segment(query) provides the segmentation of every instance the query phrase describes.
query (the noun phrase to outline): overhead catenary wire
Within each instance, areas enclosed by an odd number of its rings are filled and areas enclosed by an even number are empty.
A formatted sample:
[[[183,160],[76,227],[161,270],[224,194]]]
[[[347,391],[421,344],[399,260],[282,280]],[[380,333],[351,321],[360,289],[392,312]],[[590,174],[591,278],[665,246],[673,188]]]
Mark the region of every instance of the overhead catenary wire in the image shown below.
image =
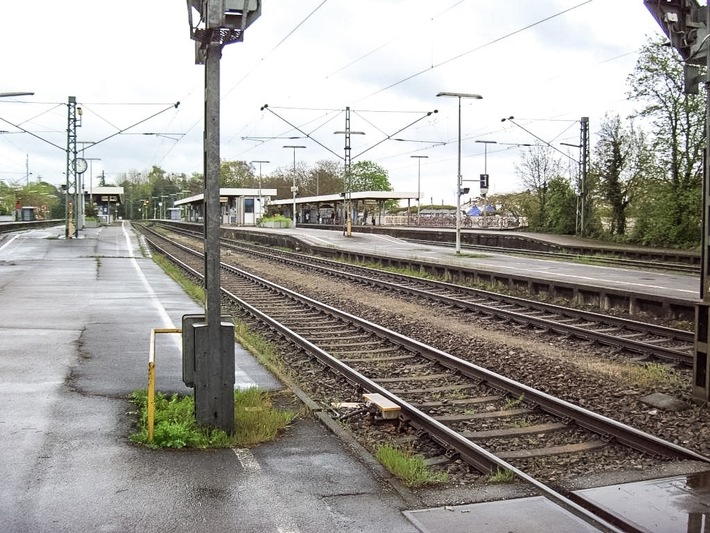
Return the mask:
[[[527,30],[570,12],[592,2],[594,0],[584,0],[583,2],[564,10],[534,22],[516,30],[507,33],[501,36],[437,63],[403,78],[366,96],[355,101],[358,102],[366,99],[386,91],[430,71],[455,61],[470,54],[492,45]]]

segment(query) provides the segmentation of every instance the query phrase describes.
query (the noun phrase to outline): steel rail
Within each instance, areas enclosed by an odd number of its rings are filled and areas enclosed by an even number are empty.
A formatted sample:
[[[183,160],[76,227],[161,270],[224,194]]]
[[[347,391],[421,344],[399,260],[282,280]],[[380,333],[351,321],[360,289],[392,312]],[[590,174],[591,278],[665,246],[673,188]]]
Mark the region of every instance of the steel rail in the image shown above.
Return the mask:
[[[649,343],[620,335],[616,332],[606,332],[561,322],[569,318],[593,322],[607,329],[622,328],[629,331],[662,337],[670,341],[680,342],[692,347],[694,343],[694,333],[676,329],[598,313],[549,304],[433,280],[427,280],[403,274],[395,276],[417,285],[423,285],[448,291],[469,293],[468,297],[480,297],[499,302],[498,304],[486,304],[436,293],[399,283],[376,279],[338,269],[343,267],[342,263],[292,252],[276,251],[263,251],[238,245],[239,250],[273,260],[275,255],[282,262],[308,267],[308,261],[328,265],[327,273],[340,278],[407,293],[455,307],[482,313],[488,316],[498,316],[522,324],[534,326],[561,334],[620,348],[670,362],[692,367],[694,363],[694,355],[689,352]],[[382,275],[383,271],[361,266],[350,267]],[[531,310],[559,316],[557,320],[554,316],[538,317],[530,315]],[[512,310],[502,309],[497,305],[515,305],[526,309]]]
[[[694,333],[648,323],[550,304],[434,280],[427,280],[403,274],[393,274],[364,266],[348,265],[348,268],[370,272],[376,275],[395,276],[415,285],[424,285],[437,289],[459,293],[468,293],[465,297],[479,297],[497,302],[492,305],[437,293],[400,283],[371,278],[343,270],[343,263],[299,253],[279,250],[264,251],[227,241],[225,245],[250,254],[302,267],[309,267],[313,262],[327,267],[319,267],[329,275],[371,286],[378,286],[443,303],[447,305],[518,323],[536,327],[562,335],[567,335],[612,347],[623,349],[672,363],[692,367],[694,363],[692,348],[694,344]],[[667,342],[681,342],[690,348],[685,351],[638,339],[630,338],[628,333],[620,334],[614,328],[661,337]],[[590,326],[599,325],[606,331],[564,323],[568,319],[593,322]],[[502,309],[501,305],[513,305],[522,308],[514,310]],[[538,311],[554,316],[537,317],[530,314]],[[196,235],[200,233],[182,229],[179,233]]]
[[[535,487],[544,497],[588,523],[593,525],[606,532],[618,532],[622,531],[612,524],[504,460],[496,456],[418,409],[404,400],[353,369],[292,330],[227,290],[222,288],[222,293],[231,299],[252,316],[267,325],[336,372],[345,376],[348,381],[368,392],[380,394],[399,405],[407,421],[427,432],[431,437],[447,449],[452,449],[464,460],[482,472],[490,475],[498,469],[509,470],[519,479]],[[221,264],[229,271],[251,280],[278,293],[314,306],[323,311],[329,310],[335,316],[373,331],[390,331],[374,324],[265,280],[229,265]],[[153,242],[154,246],[178,264],[196,276],[203,277],[200,273]],[[183,248],[181,244],[172,243],[172,245]]]
[[[484,382],[515,397],[523,397],[529,402],[535,403],[543,410],[556,416],[573,420],[579,425],[596,433],[612,436],[619,442],[639,451],[655,456],[710,462],[709,458],[677,445],[550,395],[410,338],[303,295],[231,265],[222,263],[222,268],[291,299],[296,300],[344,321],[357,326],[391,342],[458,372],[472,379]],[[202,254],[173,241],[172,245],[197,256]],[[371,392],[379,392],[397,402],[403,401],[384,389]]]

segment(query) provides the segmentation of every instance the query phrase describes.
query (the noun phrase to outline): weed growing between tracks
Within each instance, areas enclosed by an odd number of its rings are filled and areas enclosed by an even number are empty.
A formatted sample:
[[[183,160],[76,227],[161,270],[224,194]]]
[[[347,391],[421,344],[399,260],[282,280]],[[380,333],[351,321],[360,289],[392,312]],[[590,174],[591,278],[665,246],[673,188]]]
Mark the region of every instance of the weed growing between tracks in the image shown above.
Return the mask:
[[[194,416],[194,397],[175,394],[169,397],[158,392],[155,397],[155,421],[153,442],[149,444],[147,433],[147,391],[141,390],[133,393],[130,400],[139,407],[138,432],[130,436],[133,442],[144,444],[152,448],[215,448],[244,447],[270,441],[295,418],[295,412],[288,410],[282,410],[274,407],[270,393],[257,388],[235,391],[235,434],[231,436],[222,430],[198,426]]]
[[[415,455],[409,450],[402,450],[389,445],[383,445],[378,447],[376,454],[376,458],[385,468],[408,486],[411,487],[421,487],[427,485],[438,483],[443,483],[449,480],[447,472],[432,472],[427,466],[424,460],[421,456]]]
[[[490,476],[489,479],[491,483],[497,483],[501,484],[514,482],[516,478],[514,472],[510,470],[506,469],[497,468],[495,473]]]

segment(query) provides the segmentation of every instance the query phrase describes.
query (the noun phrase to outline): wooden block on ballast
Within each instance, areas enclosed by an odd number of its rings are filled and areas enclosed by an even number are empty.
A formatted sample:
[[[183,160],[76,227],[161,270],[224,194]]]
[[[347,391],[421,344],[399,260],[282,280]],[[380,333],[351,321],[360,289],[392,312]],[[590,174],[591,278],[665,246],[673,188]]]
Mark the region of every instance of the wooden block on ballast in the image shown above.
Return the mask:
[[[367,405],[374,405],[380,412],[383,419],[397,419],[401,410],[399,405],[378,393],[368,393],[363,395],[363,397]]]

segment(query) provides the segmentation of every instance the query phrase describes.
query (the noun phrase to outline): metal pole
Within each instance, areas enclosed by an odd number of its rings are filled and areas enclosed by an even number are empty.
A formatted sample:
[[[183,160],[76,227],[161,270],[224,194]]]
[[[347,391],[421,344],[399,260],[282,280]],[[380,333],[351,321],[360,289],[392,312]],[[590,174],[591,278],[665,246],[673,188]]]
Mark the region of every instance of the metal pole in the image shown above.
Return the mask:
[[[461,190],[462,186],[461,163],[461,96],[458,96],[458,132],[457,155],[457,178],[456,201],[456,237],[455,252],[457,255],[461,253]]]
[[[296,150],[293,146],[293,176],[292,187],[293,209],[292,215],[293,217],[293,227],[296,228]]]
[[[456,198],[456,255],[460,254],[461,246],[461,202],[462,184],[461,161],[461,99],[464,98],[482,99],[478,94],[452,92],[440,92],[435,96],[440,97],[456,97],[458,100],[458,159],[457,183]]]
[[[296,149],[305,149],[307,146],[299,145],[284,145],[283,148],[293,149],[293,184],[291,189],[293,198],[292,211],[292,219],[293,227],[296,228],[296,190],[297,192],[296,183]]]
[[[425,155],[412,155],[411,158],[416,158],[418,161],[418,168],[417,191],[417,226],[420,226],[420,215],[421,193],[421,160],[429,157]]]
[[[581,117],[580,124],[580,130],[581,176],[581,207],[580,230],[581,236],[586,236],[587,231],[586,227],[588,220],[587,212],[588,208],[587,195],[587,181],[589,145],[589,117]]]
[[[260,210],[259,215],[263,218],[263,208],[262,185],[262,163],[270,163],[270,161],[264,160],[255,160],[250,163],[259,163],[259,208]]]

